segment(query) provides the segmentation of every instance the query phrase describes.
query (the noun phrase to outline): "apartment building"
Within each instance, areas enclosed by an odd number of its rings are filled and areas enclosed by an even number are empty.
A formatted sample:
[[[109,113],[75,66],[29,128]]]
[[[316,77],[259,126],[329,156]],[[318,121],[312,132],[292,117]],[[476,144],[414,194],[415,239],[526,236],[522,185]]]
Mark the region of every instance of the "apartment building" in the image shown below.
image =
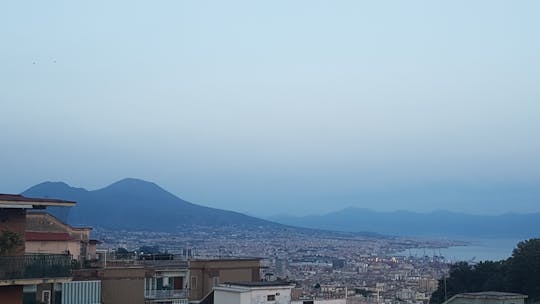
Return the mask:
[[[56,303],[58,284],[71,281],[71,258],[69,254],[33,253],[27,253],[25,242],[27,218],[28,210],[42,210],[48,207],[74,207],[75,202],[51,199],[28,198],[20,195],[0,194],[0,304],[20,304],[24,302],[25,292],[30,288],[33,292],[26,292],[30,297],[35,296],[37,300],[46,303]],[[40,290],[36,289],[39,284],[44,284]]]
[[[287,282],[273,281],[265,281],[261,282],[246,282],[228,283],[220,284],[214,287],[213,302],[207,304],[287,304],[291,304],[291,291],[294,287],[294,285]]]
[[[26,215],[26,226],[25,233],[26,253],[66,253],[71,255],[73,259],[82,264],[87,261],[96,259],[96,245],[101,243],[97,240],[90,239],[91,227],[73,227],[61,221],[49,213],[41,212],[31,212]]]
[[[190,287],[191,291],[189,299],[193,303],[197,303],[207,296],[212,292],[214,287],[224,282],[257,282],[261,281],[261,269],[266,268],[262,264],[262,259],[258,258],[221,258],[219,259],[194,259],[189,261]]]

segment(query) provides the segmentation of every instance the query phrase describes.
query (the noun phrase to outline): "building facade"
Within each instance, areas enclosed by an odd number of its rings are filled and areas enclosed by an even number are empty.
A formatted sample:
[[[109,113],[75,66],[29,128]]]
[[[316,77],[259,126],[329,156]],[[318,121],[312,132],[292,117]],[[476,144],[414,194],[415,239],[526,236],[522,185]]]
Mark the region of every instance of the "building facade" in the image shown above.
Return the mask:
[[[48,304],[57,302],[55,294],[60,283],[71,281],[71,257],[67,254],[26,254],[25,237],[27,218],[27,210],[44,209],[48,207],[74,207],[74,202],[60,200],[29,198],[17,195],[0,194],[0,304],[20,304],[26,301],[38,301]],[[36,287],[40,285],[40,290]],[[26,299],[25,294],[29,295]],[[32,300],[31,295],[35,296]]]

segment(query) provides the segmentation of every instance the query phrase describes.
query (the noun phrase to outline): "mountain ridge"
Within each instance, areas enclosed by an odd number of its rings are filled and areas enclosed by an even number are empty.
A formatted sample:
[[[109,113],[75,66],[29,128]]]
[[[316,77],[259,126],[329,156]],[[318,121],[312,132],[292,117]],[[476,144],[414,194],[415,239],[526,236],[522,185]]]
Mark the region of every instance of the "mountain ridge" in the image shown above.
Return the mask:
[[[462,213],[445,210],[438,210],[427,213],[422,213],[405,210],[398,210],[389,212],[377,211],[365,208],[349,207],[343,209],[320,215],[294,216],[280,215],[270,216],[264,218],[283,224],[289,224],[293,223],[298,226],[307,228],[324,229],[353,232],[360,231],[372,231],[378,233],[402,236],[451,237],[536,237],[540,235],[540,213],[529,213],[525,214],[509,213],[497,215],[482,215]]]
[[[77,206],[71,209],[66,219],[68,223],[75,225],[86,225],[97,226],[114,229],[129,229],[155,231],[173,231],[185,225],[194,225],[225,226],[229,225],[248,226],[281,226],[283,225],[236,212],[203,206],[186,201],[167,191],[155,183],[133,178],[126,178],[99,189],[91,190],[73,187],[63,182],[44,182],[31,187],[20,194],[29,197],[42,197],[72,200],[77,202]],[[52,213],[61,211],[52,207]]]
[[[375,234],[416,237],[534,237],[540,236],[540,213],[522,214],[509,213],[500,215],[480,215],[461,213],[444,210],[438,210],[427,213],[421,213],[405,210],[398,210],[390,212],[375,211],[367,208],[349,207],[322,215],[293,216],[287,215],[278,215],[261,218],[237,212],[203,206],[186,201],[162,188],[155,183],[133,178],[126,178],[95,190],[73,187],[63,182],[44,182],[31,187],[21,194],[25,196],[63,199],[76,201],[78,205],[68,212],[60,208],[50,208],[52,213],[63,214],[62,219],[73,225],[86,225],[106,228],[154,231],[174,231],[187,226],[207,226],[211,227],[234,226],[250,228],[256,226],[281,227],[322,230],[339,232],[362,233],[370,232]]]

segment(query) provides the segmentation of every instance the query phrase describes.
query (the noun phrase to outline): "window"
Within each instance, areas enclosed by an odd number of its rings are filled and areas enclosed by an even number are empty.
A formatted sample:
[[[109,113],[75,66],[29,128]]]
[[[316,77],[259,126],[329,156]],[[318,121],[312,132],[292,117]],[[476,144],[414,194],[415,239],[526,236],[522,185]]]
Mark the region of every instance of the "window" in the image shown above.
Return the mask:
[[[197,287],[197,277],[193,276],[191,278],[191,289],[196,289]]]
[[[267,301],[275,301],[275,295],[267,295]]]
[[[41,301],[46,304],[50,304],[51,302],[51,292],[49,290],[45,290],[43,291],[42,292],[42,296]]]
[[[23,292],[28,293],[35,292],[33,293],[37,292],[37,285],[24,285],[23,288]]]

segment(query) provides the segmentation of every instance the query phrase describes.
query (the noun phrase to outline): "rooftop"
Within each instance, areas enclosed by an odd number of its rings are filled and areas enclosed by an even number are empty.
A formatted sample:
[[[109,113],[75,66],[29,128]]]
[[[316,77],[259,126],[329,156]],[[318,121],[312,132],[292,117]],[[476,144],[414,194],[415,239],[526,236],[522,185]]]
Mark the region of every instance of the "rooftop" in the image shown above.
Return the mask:
[[[240,286],[245,287],[267,287],[284,286],[288,286],[292,285],[292,283],[288,281],[256,281],[254,282],[226,282],[222,285]]]
[[[68,233],[50,232],[27,232],[29,231],[25,232],[25,237],[26,241],[68,241],[72,240],[72,238]]]
[[[193,259],[191,260],[193,261],[210,262],[229,261],[260,261],[264,259],[260,257],[236,257],[226,256],[224,257],[197,257]]]
[[[51,206],[68,207],[74,206],[76,203],[72,201],[44,198],[31,198],[20,195],[10,194],[0,194],[0,208],[35,208]]]
[[[527,298],[527,296],[522,294],[503,292],[489,291],[484,292],[464,293],[463,293],[455,295],[455,297],[463,298],[478,299],[523,299]]]

